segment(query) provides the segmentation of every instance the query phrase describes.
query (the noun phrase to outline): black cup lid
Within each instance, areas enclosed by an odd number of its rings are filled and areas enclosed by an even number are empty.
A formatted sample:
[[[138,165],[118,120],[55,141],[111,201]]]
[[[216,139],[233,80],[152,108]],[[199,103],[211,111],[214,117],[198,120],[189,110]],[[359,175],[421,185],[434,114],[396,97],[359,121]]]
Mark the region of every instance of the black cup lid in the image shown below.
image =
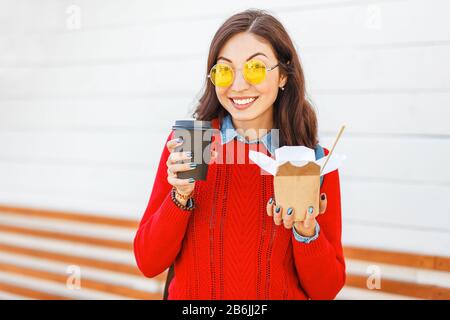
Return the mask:
[[[187,129],[187,130],[191,129],[195,129],[206,130],[211,129],[211,121],[190,120],[176,120],[175,125],[172,126],[173,129]]]

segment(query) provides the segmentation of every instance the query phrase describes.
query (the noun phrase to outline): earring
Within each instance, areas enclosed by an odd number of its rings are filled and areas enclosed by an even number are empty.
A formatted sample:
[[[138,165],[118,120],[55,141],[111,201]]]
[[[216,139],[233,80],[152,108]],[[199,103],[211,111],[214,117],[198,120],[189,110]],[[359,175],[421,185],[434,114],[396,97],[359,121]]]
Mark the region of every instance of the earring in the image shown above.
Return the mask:
[[[284,87],[280,87],[280,88],[283,92],[285,88]]]

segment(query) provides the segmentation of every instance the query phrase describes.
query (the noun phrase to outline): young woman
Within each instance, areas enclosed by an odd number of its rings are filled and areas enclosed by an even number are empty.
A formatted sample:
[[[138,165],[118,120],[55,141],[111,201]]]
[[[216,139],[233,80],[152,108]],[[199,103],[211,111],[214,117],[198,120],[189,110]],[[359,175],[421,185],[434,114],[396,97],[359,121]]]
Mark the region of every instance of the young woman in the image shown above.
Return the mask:
[[[258,10],[248,10],[231,16],[219,29],[211,42],[207,66],[206,89],[194,114],[194,119],[209,121],[220,133],[215,145],[206,181],[195,181],[177,178],[177,172],[191,170],[191,164],[178,162],[191,158],[186,152],[175,152],[174,148],[183,144],[170,134],[162,154],[149,202],[134,240],[134,251],[138,266],[146,277],[155,277],[174,263],[175,275],[170,284],[168,299],[334,299],[345,283],[345,265],[341,240],[341,211],[339,177],[337,170],[325,175],[321,188],[319,213],[309,209],[305,222],[293,222],[293,209],[280,207],[274,202],[273,175],[261,174],[261,169],[248,159],[248,151],[257,149],[271,156],[276,147],[287,145],[317,148],[317,117],[306,97],[303,71],[292,41],[279,21],[268,13]],[[244,148],[245,163],[238,164],[215,160],[225,158],[239,148]],[[278,130],[278,144],[274,142],[271,129]]]

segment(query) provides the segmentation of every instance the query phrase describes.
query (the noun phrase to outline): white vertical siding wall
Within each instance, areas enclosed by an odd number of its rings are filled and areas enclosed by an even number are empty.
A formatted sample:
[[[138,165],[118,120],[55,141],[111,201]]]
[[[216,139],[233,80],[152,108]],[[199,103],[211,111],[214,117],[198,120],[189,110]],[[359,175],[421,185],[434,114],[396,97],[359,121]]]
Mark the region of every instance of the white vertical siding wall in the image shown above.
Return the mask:
[[[207,1],[114,1],[0,0],[0,203],[140,218],[147,204],[160,154],[173,120],[189,114],[203,85],[207,53],[211,38],[224,19],[233,13],[251,7],[268,9],[283,22],[296,44],[306,72],[308,90],[317,108],[322,144],[329,147],[341,123],[347,123],[347,129],[337,151],[348,155],[348,159],[341,171],[343,206],[343,236],[345,244],[450,256],[450,211],[446,202],[450,194],[450,170],[445,166],[450,154],[449,104],[450,100],[450,2],[446,0],[373,1],[315,0],[242,1],[229,0],[219,6]],[[81,29],[69,29],[67,24],[73,16],[72,5],[81,12]],[[185,76],[174,81],[173,74]]]

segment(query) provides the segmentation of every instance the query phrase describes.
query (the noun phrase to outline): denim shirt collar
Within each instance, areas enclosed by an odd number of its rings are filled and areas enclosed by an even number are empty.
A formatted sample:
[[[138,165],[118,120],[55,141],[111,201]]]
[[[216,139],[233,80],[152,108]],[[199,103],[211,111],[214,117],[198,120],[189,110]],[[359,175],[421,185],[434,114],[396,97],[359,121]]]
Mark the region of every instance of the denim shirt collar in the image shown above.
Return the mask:
[[[269,132],[259,139],[248,141],[237,132],[234,127],[230,115],[228,114],[223,118],[220,131],[222,140],[222,145],[227,143],[231,141],[235,138],[240,141],[249,144],[255,144],[261,141],[264,145],[267,150],[273,155],[275,151],[276,147],[272,145],[272,141],[271,130]]]

